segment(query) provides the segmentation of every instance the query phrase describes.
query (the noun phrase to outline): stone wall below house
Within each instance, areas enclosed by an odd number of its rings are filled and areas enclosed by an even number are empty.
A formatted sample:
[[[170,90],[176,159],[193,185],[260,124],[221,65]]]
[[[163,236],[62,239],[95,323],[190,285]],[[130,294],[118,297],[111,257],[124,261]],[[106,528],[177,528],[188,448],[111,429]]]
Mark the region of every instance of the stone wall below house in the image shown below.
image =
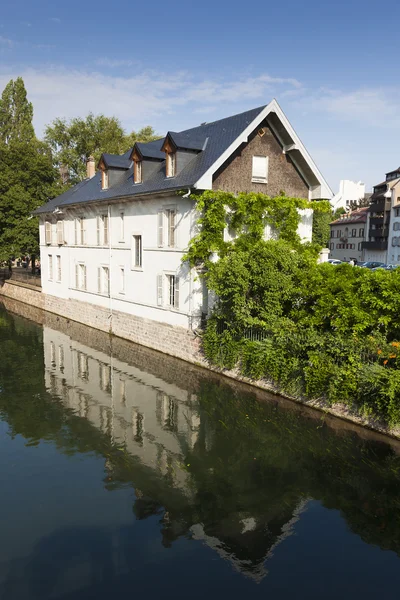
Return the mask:
[[[200,339],[194,332],[184,328],[154,321],[101,307],[87,302],[81,302],[77,300],[60,298],[43,293],[32,286],[6,281],[0,289],[0,295],[17,300],[33,306],[100,330],[192,363],[206,366],[206,362],[201,354]]]

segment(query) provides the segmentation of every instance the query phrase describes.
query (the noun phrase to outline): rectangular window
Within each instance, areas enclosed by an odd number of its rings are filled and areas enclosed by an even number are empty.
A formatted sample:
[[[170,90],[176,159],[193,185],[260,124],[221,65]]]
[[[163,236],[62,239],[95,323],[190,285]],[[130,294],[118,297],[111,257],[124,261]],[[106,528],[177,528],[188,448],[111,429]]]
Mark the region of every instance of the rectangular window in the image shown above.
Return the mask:
[[[120,212],[120,241],[124,241],[124,212]]]
[[[120,293],[123,294],[125,293],[125,269],[124,267],[120,267]]]
[[[82,263],[78,263],[75,267],[75,278],[76,288],[82,290],[86,290],[87,288],[86,271],[86,265]]]
[[[98,268],[98,289],[99,293],[106,295],[109,295],[110,289],[109,271],[109,267],[103,266]]]
[[[330,232],[330,237],[333,238],[334,236],[334,231],[332,228]]]
[[[81,218],[79,217],[75,219],[75,245],[85,245],[86,243],[86,235],[85,218]]]
[[[364,230],[365,229],[361,228],[359,230],[359,237],[362,237],[363,239],[364,235]]]
[[[132,267],[135,268],[141,268],[142,266],[142,236],[140,235],[133,235],[132,238]]]
[[[51,244],[52,239],[50,238],[52,237],[51,234],[52,233],[51,228],[51,222],[47,221],[45,223],[45,243],[47,244]]]
[[[339,239],[342,235],[342,234],[341,230],[338,230],[337,232],[337,236]]]
[[[52,255],[48,255],[48,276],[49,280],[52,280],[53,278],[53,259]]]
[[[352,229],[352,237],[356,237],[357,233],[356,229]]]
[[[102,173],[102,189],[104,190],[108,189],[109,181],[108,172],[107,170],[103,170]]]
[[[359,242],[358,245],[358,250],[361,251],[362,249],[362,242]]]
[[[59,255],[56,256],[57,270],[57,282],[61,282],[61,275],[62,277],[61,268],[61,256]]]
[[[141,183],[142,181],[142,161],[135,161],[134,164],[134,182],[137,183]]]
[[[175,176],[176,172],[176,153],[172,152],[168,152],[167,154],[166,167],[166,175],[167,177],[171,177]]]
[[[176,211],[171,209],[167,211],[168,241],[168,247],[175,247],[175,229],[176,215]]]
[[[103,223],[103,244],[106,245],[108,244],[108,215],[103,215],[102,219]]]
[[[259,183],[267,183],[268,179],[268,156],[252,156],[252,181]]]
[[[179,278],[174,275],[167,275],[167,288],[168,292],[167,301],[170,307],[179,308]]]
[[[57,220],[56,228],[57,232],[57,244],[60,245],[64,244],[64,222],[61,220]]]
[[[157,275],[157,305],[162,307],[163,303],[163,276],[164,275],[161,274]]]
[[[97,246],[103,246],[108,244],[108,215],[102,215],[97,217]]]

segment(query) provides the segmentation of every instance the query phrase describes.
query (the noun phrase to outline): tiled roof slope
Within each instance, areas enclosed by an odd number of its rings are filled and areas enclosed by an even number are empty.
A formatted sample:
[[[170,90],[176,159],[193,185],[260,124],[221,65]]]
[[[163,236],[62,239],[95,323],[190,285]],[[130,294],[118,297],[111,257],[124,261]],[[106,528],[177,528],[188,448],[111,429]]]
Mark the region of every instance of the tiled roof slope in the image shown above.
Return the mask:
[[[107,190],[101,190],[101,173],[97,172],[93,178],[78,184],[60,196],[52,200],[35,211],[36,214],[51,212],[56,207],[113,199],[179,189],[193,186],[200,178],[263,110],[266,106],[262,106],[243,113],[199,126],[179,133],[180,140],[185,139],[189,144],[191,139],[196,147],[199,141],[208,139],[203,150],[196,155],[175,177],[165,178],[165,161],[161,162],[159,167],[150,179],[140,184],[133,184],[133,167],[126,170],[126,175],[121,183]],[[140,144],[140,151],[144,153],[146,146],[159,157],[158,153],[165,139],[161,139],[147,144]],[[129,154],[125,153],[124,158]]]
[[[340,218],[330,223],[330,225],[345,225],[355,223],[366,223],[367,217],[368,207],[364,207],[359,209],[348,214],[348,216],[344,215],[343,218]]]

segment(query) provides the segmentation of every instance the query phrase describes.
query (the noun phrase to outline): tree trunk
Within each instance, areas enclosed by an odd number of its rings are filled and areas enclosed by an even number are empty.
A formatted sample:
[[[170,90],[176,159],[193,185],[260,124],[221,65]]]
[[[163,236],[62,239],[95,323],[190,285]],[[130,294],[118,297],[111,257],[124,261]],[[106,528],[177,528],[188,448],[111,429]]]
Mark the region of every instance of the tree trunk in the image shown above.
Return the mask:
[[[35,266],[36,258],[34,254],[32,254],[31,257],[32,264],[31,267],[31,271],[34,276],[35,273]]]

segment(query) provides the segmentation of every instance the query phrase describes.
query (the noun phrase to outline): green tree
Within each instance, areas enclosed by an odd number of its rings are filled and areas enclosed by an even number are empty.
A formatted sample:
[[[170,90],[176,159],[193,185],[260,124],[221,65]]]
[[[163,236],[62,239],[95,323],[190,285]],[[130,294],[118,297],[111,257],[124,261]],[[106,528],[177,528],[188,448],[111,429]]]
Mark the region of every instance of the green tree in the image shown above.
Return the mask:
[[[127,135],[122,127],[118,118],[101,115],[96,116],[91,113],[85,118],[77,117],[68,121],[60,118],[54,120],[45,130],[45,139],[52,149],[56,165],[61,171],[66,172],[70,183],[76,183],[86,177],[86,163],[89,156],[94,156],[96,163],[100,158],[101,154],[105,152],[115,154],[121,154],[127,151],[137,141],[150,141],[157,138],[152,127],[148,126],[138,131]]]
[[[26,143],[31,141],[35,136],[34,129],[32,124],[33,112],[33,107],[27,98],[27,94],[23,80],[19,77],[15,81],[11,80],[6,86],[2,94],[0,101],[0,142],[6,144],[17,141]]]
[[[332,211],[328,212],[315,212],[313,216],[312,238],[312,242],[319,245],[319,246],[326,247],[328,246],[330,235],[330,223],[333,219]]]
[[[38,253],[38,221],[30,215],[33,211],[62,190],[56,185],[57,173],[53,166],[50,148],[35,138],[32,122],[33,113],[32,104],[28,102],[23,79],[18,80],[9,82],[3,92],[0,103],[1,109],[0,136],[0,260],[6,260],[15,255],[27,253],[33,255]]]

